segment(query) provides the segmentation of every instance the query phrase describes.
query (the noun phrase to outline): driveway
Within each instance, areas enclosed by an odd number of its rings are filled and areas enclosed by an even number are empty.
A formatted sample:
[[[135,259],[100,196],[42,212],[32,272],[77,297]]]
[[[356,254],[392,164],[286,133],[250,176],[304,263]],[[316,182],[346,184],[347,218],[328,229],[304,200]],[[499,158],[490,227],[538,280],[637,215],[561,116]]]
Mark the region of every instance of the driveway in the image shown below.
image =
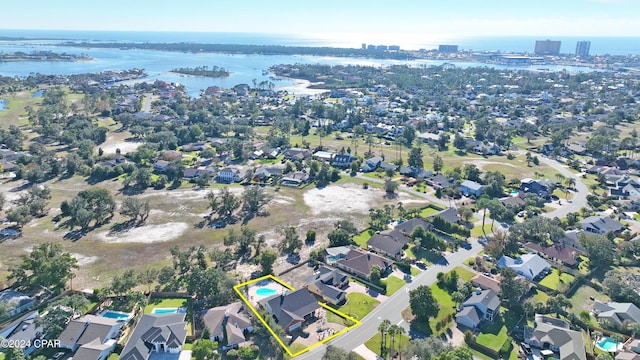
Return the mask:
[[[362,320],[362,325],[357,327],[342,335],[330,341],[330,344],[341,348],[348,351],[354,350],[377,333],[377,329],[379,325],[384,319],[388,319],[393,324],[401,324],[403,321],[401,311],[409,306],[409,295],[407,289],[412,289],[420,285],[430,286],[437,281],[437,273],[442,272],[447,272],[462,264],[464,260],[477,255],[484,248],[473,238],[470,242],[472,246],[470,249],[461,249],[454,253],[449,255],[437,264],[432,265],[426,270],[415,276],[412,284],[406,285],[374,309],[366,316]],[[297,357],[296,360],[313,360],[321,358],[327,346],[323,344]]]
[[[380,294],[377,292],[373,290],[367,288],[361,284],[356,282],[350,282],[348,287],[344,290],[347,294],[351,293],[356,292],[368,295],[382,303],[389,298],[388,296]]]

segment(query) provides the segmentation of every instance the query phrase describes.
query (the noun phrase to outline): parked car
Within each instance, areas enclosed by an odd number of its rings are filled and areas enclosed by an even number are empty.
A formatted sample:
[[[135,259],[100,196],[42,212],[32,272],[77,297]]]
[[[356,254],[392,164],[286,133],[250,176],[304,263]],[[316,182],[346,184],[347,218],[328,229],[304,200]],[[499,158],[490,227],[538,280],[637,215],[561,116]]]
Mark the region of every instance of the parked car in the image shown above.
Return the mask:
[[[521,346],[525,354],[530,355],[532,354],[532,350],[529,344],[523,342],[522,341]]]

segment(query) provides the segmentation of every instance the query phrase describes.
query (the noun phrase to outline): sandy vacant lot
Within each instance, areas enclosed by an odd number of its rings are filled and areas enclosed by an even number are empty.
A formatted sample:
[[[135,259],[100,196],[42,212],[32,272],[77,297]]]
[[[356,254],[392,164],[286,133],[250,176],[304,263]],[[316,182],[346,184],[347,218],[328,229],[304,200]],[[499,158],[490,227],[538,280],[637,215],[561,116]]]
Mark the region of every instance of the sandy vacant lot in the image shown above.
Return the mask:
[[[347,184],[340,185],[330,185],[322,189],[316,188],[309,190],[304,193],[304,202],[311,210],[314,215],[325,213],[350,213],[369,214],[369,209],[381,206],[386,200],[384,191],[371,187],[364,189],[361,185]],[[406,194],[401,192],[395,200],[397,202],[410,202],[415,201]]]
[[[106,230],[95,235],[96,237],[102,241],[110,243],[145,243],[166,242],[177,238],[183,234],[188,229],[189,225],[187,223],[179,222],[171,222],[164,224],[148,225],[132,229],[126,232],[110,235]]]
[[[142,142],[122,141],[109,141],[112,140],[108,138],[107,141],[100,146],[103,150],[105,154],[116,154],[116,149],[120,149],[121,154],[125,154],[134,151],[143,144]]]

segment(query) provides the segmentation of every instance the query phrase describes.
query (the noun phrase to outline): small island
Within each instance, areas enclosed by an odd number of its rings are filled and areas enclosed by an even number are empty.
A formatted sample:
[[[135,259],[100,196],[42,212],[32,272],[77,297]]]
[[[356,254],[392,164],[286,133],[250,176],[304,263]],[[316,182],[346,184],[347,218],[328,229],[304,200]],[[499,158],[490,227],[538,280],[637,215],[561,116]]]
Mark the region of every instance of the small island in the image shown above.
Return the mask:
[[[0,52],[0,62],[23,61],[89,61],[94,59],[84,54],[79,54],[81,55],[62,53],[57,53],[50,51],[35,51],[31,53],[19,52],[12,52],[8,53]]]
[[[172,69],[171,72],[187,75],[199,76],[217,78],[228,77],[231,73],[222,67],[214,66],[211,69],[207,66],[200,66],[192,68],[187,67]]]

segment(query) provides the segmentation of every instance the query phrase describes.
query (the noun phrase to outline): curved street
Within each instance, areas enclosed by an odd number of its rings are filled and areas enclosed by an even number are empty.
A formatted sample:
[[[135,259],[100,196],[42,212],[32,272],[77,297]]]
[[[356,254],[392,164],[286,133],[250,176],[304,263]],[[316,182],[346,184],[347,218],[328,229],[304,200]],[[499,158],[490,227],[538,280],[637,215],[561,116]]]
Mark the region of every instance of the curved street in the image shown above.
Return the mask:
[[[475,257],[483,248],[474,238],[470,242],[472,246],[471,249],[461,249],[454,253],[450,254],[440,262],[431,266],[413,278],[412,282],[407,284],[388,299],[377,307],[361,320],[362,324],[346,333],[330,341],[330,344],[341,348],[348,351],[351,351],[371,338],[378,332],[378,326],[384,319],[388,319],[393,324],[400,324],[404,322],[401,311],[409,306],[409,290],[421,285],[430,286],[437,281],[437,274],[440,272],[448,272],[458,266],[462,265],[465,260],[471,257]],[[295,358],[302,360],[316,360],[322,357],[326,349],[326,345],[321,345]]]
[[[471,249],[460,248],[457,252],[450,254],[440,262],[431,266],[413,278],[412,282],[407,284],[387,300],[377,307],[361,320],[362,324],[346,333],[332,340],[330,344],[341,348],[345,350],[350,351],[363,344],[378,332],[378,327],[384,319],[388,319],[393,324],[398,324],[407,328],[408,324],[402,319],[401,311],[409,306],[409,290],[421,285],[432,286],[437,280],[437,273],[442,272],[449,272],[457,266],[461,266],[466,259],[476,256],[483,248],[475,238],[470,239]],[[576,182],[572,200],[564,203],[561,207],[551,212],[542,215],[548,218],[563,218],[569,213],[578,211],[587,204],[588,189],[578,174],[573,173],[566,166],[545,157],[540,157],[539,161],[553,168],[566,177],[574,177]],[[451,206],[448,201],[412,189],[403,185],[398,189],[418,196],[437,204],[445,206]],[[302,360],[310,360],[319,359],[326,350],[326,344],[322,344],[295,358]],[[384,180],[357,175],[358,178],[377,183],[384,183]]]

